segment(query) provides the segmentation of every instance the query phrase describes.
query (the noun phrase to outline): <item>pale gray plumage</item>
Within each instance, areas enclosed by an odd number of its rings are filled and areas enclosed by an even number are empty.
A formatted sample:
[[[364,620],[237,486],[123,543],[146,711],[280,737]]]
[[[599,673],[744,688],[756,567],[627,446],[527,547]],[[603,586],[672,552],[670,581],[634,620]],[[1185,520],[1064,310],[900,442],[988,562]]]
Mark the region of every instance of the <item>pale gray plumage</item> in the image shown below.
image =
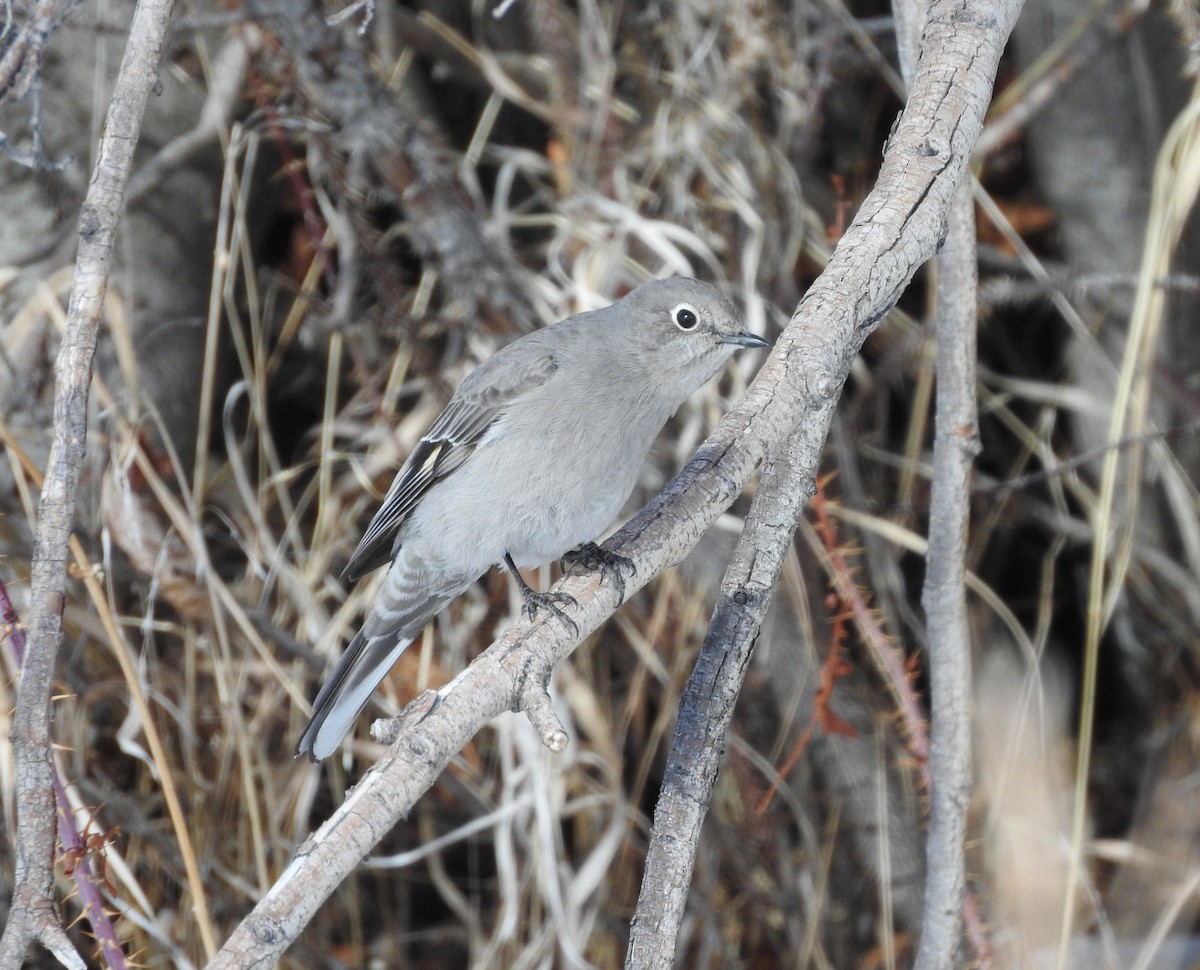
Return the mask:
[[[391,566],[371,612],[315,700],[313,715],[296,748],[319,762],[336,749],[387,672],[428,621],[507,553],[519,567],[536,567],[598,537],[610,525],[633,490],[641,464],[662,427],[688,396],[717,374],[739,348],[766,346],[762,339],[741,331],[736,307],[714,287],[692,279],[676,278],[644,284],[610,307],[578,315],[511,343],[473,370],[408,457],[343,574],[352,581],[391,560]]]

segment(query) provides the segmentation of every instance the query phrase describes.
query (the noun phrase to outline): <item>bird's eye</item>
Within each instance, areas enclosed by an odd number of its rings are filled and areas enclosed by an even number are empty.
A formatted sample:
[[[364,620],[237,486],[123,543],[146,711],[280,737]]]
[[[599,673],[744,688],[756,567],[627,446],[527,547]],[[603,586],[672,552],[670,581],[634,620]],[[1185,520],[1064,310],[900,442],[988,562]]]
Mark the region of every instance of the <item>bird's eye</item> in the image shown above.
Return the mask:
[[[683,330],[691,330],[698,324],[698,317],[695,311],[689,306],[685,305],[681,305],[674,310],[674,319],[678,326]]]

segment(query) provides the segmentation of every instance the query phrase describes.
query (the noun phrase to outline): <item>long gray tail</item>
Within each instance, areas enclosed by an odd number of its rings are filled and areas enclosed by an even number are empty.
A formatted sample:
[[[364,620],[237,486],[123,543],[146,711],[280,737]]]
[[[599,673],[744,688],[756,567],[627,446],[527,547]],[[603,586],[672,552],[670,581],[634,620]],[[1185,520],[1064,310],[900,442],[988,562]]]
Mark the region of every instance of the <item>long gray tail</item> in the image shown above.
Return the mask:
[[[297,743],[295,755],[307,754],[314,762],[322,761],[336,750],[350,730],[374,691],[415,636],[367,638],[361,629],[348,646],[330,677],[325,682],[314,701],[312,717]]]
[[[428,573],[420,569],[409,568],[403,552],[390,569],[369,617],[348,646],[314,701],[312,718],[298,741],[296,755],[306,754],[314,761],[321,761],[334,752],[349,732],[373,693],[403,652],[420,633],[425,624],[451,600],[460,594],[474,578],[449,584],[439,581],[433,590],[429,588]]]

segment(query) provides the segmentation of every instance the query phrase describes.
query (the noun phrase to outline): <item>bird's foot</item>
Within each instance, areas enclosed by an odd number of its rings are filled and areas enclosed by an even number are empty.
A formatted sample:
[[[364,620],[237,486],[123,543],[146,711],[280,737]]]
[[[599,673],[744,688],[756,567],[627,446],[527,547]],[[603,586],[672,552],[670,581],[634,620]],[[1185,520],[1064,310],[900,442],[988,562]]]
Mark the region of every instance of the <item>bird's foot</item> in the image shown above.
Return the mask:
[[[636,575],[637,571],[636,565],[632,559],[605,549],[594,542],[586,542],[577,549],[568,552],[559,560],[563,571],[567,573],[600,571],[603,581],[610,581],[617,587],[619,598],[623,602],[625,598],[625,574]]]
[[[545,610],[566,622],[577,633],[578,628],[574,621],[563,611],[562,607],[578,607],[577,599],[568,594],[554,591],[540,592],[526,586],[521,591],[523,599],[522,614],[529,620],[533,620],[539,610]]]
[[[576,607],[578,604],[575,598],[565,593],[551,591],[541,592],[534,590],[523,578],[510,555],[505,554],[505,562],[518,587],[523,599],[522,615],[529,620],[533,620],[539,609],[544,609],[567,623],[577,635],[579,626],[563,611],[562,606]]]

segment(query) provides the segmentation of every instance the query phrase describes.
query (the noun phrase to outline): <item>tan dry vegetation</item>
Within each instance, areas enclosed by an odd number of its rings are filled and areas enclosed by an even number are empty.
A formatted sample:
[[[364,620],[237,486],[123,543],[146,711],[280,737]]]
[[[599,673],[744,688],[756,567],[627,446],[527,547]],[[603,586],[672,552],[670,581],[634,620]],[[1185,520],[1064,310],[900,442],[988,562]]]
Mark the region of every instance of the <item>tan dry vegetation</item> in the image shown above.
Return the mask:
[[[389,116],[348,117],[311,76],[316,52],[295,49],[273,6],[234,11],[230,26],[196,25],[215,11],[189,6],[163,79],[202,106],[225,96],[219,123],[196,137],[211,157],[154,155],[167,171],[143,191],[166,209],[194,207],[189,258],[208,267],[206,288],[163,311],[142,291],[171,288],[171,273],[143,254],[172,223],[135,222],[108,307],[105,359],[98,370],[55,717],[59,765],[81,825],[106,843],[94,856],[125,952],[143,967],[202,966],[379,751],[362,730],[345,755],[316,768],[290,756],[318,678],[370,605],[379,575],[348,588],[336,578],[399,463],[465,373],[518,332],[597,305],[647,277],[688,273],[724,284],[756,332],[777,333],[870,182],[894,109],[883,29],[838,5],[517,3],[501,22],[480,8],[380,9],[361,40],[352,30],[329,41],[332,60],[361,43],[372,81],[405,112],[403,132],[372,130]],[[1166,352],[1186,288],[1165,286],[1173,233],[1195,199],[1168,191],[1196,168],[1193,116],[1180,137],[1179,165],[1154,173],[1157,250],[1117,282],[1074,274],[1091,263],[1043,236],[1034,255],[981,188],[979,222],[1002,241],[986,246],[980,401],[985,420],[969,560],[976,657],[1003,656],[1005,675],[980,678],[980,772],[971,883],[1001,966],[1051,966],[1068,893],[1075,916],[1072,966],[1162,966],[1196,927],[1200,813],[1194,812],[1200,600],[1193,371]],[[843,402],[828,454],[831,529],[803,526],[752,670],[700,850],[680,962],[694,967],[906,967],[919,933],[923,805],[918,722],[896,714],[922,696],[920,592],[933,385],[922,283],[866,347]],[[549,754],[523,716],[505,715],[482,734],[317,917],[283,966],[619,967],[652,812],[676,710],[738,522],[735,506],[689,560],[636,597],[557,673],[555,696],[573,736],[566,752]],[[23,611],[51,398],[50,368],[70,275],[69,244],[1,271],[0,578]],[[508,578],[496,570],[448,610],[386,679],[378,715],[453,677],[517,612]],[[645,470],[641,499],[662,485],[754,375],[749,357],[682,409]],[[8,719],[17,670],[8,650],[0,690],[0,781],[6,832],[14,831]],[[1008,175],[1003,155],[983,169],[985,185],[1028,199],[1030,174]],[[1097,710],[1086,779],[1075,776],[1078,707]],[[1097,580],[1087,565],[1097,527],[1117,551]],[[848,661],[821,694],[821,668],[833,644]],[[13,849],[0,839],[0,898],[7,899]],[[71,35],[93,61],[103,41],[81,24]],[[219,87],[240,49],[248,65],[228,95]],[[199,204],[175,178],[184,169],[208,188]],[[1048,655],[1062,676],[1048,696],[1040,669]],[[1012,81],[1018,105],[1045,63]],[[1105,637],[1088,639],[1088,609],[1105,615]],[[79,914],[64,876],[62,909],[69,923]],[[1105,455],[1118,455],[1115,484],[1102,485]],[[1089,656],[1099,658],[1093,687],[1080,689]],[[491,260],[455,266],[456,248]]]

